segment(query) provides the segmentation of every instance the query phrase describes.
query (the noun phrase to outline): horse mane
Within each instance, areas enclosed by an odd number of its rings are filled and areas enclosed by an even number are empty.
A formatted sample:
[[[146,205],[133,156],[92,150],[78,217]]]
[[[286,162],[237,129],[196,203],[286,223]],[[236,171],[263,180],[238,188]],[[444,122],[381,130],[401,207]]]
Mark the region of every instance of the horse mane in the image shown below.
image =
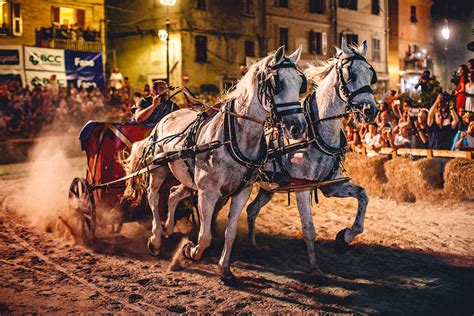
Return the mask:
[[[307,68],[304,72],[307,77],[309,82],[313,85],[319,85],[327,76],[331,72],[333,68],[340,59],[343,54],[342,49],[335,47],[336,51],[335,56],[327,60],[321,61],[316,61],[308,64]],[[355,53],[359,53],[362,49],[362,45],[353,44],[349,44],[349,49],[353,50]]]
[[[219,97],[219,101],[223,103],[233,99],[238,100],[242,105],[246,102],[251,98],[254,93],[255,85],[257,78],[260,73],[263,73],[274,57],[274,53],[271,54],[252,64],[249,68],[246,74],[232,87],[226,91]]]

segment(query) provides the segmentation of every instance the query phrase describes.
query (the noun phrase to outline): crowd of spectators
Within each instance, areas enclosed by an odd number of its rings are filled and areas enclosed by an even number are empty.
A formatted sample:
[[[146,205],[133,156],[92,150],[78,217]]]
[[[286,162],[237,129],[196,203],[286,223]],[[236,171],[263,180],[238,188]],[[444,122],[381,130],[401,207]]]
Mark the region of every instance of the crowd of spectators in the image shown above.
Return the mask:
[[[375,123],[356,126],[351,120],[345,122],[345,129],[350,150],[357,152],[365,152],[369,156],[378,155],[381,148],[388,147],[393,149],[404,148],[438,149],[447,150],[474,150],[474,59],[470,59],[469,65],[461,65],[458,71],[458,81],[455,90],[449,93],[438,90],[432,104],[418,104],[415,108],[413,100],[408,97],[399,97],[396,91],[391,91],[389,96],[380,103],[378,116]],[[428,82],[432,81],[430,73],[425,71],[418,84],[425,93],[428,89]]]
[[[47,41],[55,39],[67,40],[80,41],[96,42],[100,42],[100,32],[95,30],[90,29],[89,27],[84,28],[76,25],[69,25],[53,26],[51,27],[42,27],[36,31],[36,36],[38,40],[45,40]]]
[[[470,60],[469,67],[460,66],[460,79],[455,90],[451,93],[440,91],[436,93],[432,104],[414,104],[412,99],[393,91],[379,103],[379,113],[375,123],[356,126],[351,119],[345,122],[345,130],[348,140],[349,150],[365,153],[370,156],[378,155],[381,148],[386,147],[397,148],[416,148],[454,150],[474,150],[474,77],[473,68],[474,60]],[[60,87],[54,74],[45,86],[22,87],[16,81],[5,85],[0,85],[0,139],[35,136],[41,131],[56,128],[64,130],[73,128],[77,130],[88,120],[126,121],[130,119],[132,106],[151,93],[150,85],[145,85],[142,90],[135,90],[127,78],[120,73],[118,68],[114,68],[108,81],[107,89],[103,91],[93,87],[78,89],[72,84],[67,87]],[[427,85],[432,79],[428,71],[421,78],[419,84],[422,91],[427,91]]]

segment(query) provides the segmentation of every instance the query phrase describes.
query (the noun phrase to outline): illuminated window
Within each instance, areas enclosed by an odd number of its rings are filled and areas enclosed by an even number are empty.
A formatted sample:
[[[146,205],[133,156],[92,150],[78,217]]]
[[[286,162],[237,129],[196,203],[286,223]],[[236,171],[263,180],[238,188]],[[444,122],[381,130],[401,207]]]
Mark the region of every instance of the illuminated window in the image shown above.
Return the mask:
[[[85,25],[85,11],[82,9],[78,9],[63,7],[51,7],[51,19],[53,24],[58,25],[64,25],[71,26],[76,25],[82,27]]]

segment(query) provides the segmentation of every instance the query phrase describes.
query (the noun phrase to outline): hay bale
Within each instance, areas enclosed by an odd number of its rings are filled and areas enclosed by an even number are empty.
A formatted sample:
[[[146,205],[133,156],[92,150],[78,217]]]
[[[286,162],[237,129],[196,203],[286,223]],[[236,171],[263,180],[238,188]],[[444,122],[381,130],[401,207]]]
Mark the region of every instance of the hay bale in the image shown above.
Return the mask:
[[[396,158],[385,163],[385,170],[388,180],[386,191],[388,196],[400,201],[409,202],[414,202],[417,200],[431,200],[440,194],[443,182],[443,162],[438,159],[429,158],[421,159],[416,161],[406,158]]]
[[[363,186],[371,194],[381,196],[383,195],[383,184],[387,182],[387,178],[384,169],[384,164],[387,160],[387,157],[383,156],[377,157],[367,157],[363,155],[355,153],[347,153],[345,162],[345,166],[354,183]]]
[[[444,182],[445,192],[453,197],[458,198],[465,200],[474,200],[474,160],[472,160],[461,158],[456,158],[447,163],[444,172]]]

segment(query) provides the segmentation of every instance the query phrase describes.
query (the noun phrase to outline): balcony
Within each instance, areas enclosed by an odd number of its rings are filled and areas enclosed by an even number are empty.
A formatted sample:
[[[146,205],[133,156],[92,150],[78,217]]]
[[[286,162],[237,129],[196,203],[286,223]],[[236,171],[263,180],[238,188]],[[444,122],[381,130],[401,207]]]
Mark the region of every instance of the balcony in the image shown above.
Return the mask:
[[[51,27],[47,28],[36,29],[36,46],[38,47],[86,51],[99,52],[102,50],[101,35],[99,31],[79,28],[72,29],[64,28]]]
[[[404,70],[407,71],[422,71],[427,70],[425,69],[432,70],[433,68],[433,63],[430,55],[426,53],[426,49],[421,51],[411,52],[406,52],[403,60]]]

